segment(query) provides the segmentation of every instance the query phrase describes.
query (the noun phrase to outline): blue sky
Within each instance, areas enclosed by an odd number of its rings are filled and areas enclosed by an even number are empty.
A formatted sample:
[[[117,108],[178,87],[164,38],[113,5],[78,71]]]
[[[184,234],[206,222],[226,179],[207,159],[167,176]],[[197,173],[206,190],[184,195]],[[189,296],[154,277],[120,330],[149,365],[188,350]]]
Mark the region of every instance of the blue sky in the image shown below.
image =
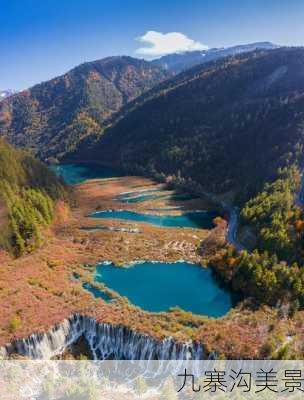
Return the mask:
[[[304,45],[304,0],[298,0],[132,0],[0,0],[0,89],[10,89],[20,90],[63,73],[80,63],[105,57],[111,55],[125,54],[140,57],[148,57],[156,56],[156,52],[170,51],[178,42],[177,49],[184,47],[188,49],[197,48],[226,46],[257,41],[270,41],[285,45]],[[143,40],[139,43],[138,38],[143,36],[150,41],[156,41],[154,51],[147,50],[136,52],[138,48],[148,47]],[[179,36],[159,36],[173,32]]]

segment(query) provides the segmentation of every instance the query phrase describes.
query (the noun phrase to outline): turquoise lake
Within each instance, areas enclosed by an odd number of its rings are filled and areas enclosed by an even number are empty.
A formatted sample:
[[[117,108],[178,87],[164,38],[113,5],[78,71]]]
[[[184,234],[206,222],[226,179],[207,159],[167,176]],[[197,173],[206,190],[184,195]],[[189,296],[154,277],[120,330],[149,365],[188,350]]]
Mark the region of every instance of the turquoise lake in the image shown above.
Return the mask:
[[[51,168],[56,174],[58,176],[62,177],[65,182],[72,185],[81,183],[88,179],[103,178],[110,178],[122,176],[118,171],[111,168],[106,167],[97,165],[87,164],[60,164],[58,165],[52,165]]]
[[[225,290],[219,287],[210,270],[195,264],[191,264],[186,262],[168,263],[160,263],[144,262],[127,268],[116,267],[112,265],[99,264],[96,270],[95,281],[104,283],[107,287],[128,298],[131,303],[151,312],[156,312],[167,311],[171,308],[177,306],[184,310],[197,314],[206,315],[212,317],[219,317],[224,315],[229,311],[232,306],[232,300],[230,294]],[[93,295],[102,297],[95,288],[94,292],[90,290]]]
[[[99,211],[93,213],[89,216],[94,218],[109,219],[117,219],[148,223],[156,226],[165,227],[177,227],[210,229],[214,226],[213,219],[218,215],[214,212],[209,212],[205,211],[199,212],[191,212],[176,216],[164,215],[143,214],[131,211],[122,210],[120,211]]]

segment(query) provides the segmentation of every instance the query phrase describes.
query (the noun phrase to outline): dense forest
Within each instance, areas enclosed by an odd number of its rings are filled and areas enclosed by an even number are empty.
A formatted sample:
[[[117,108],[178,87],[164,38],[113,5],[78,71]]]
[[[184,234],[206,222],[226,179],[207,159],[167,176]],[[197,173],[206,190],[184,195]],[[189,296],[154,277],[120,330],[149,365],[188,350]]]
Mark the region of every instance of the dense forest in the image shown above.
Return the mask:
[[[204,187],[206,191],[217,193],[232,192],[236,195],[235,200],[242,202],[247,200],[261,190],[265,182],[275,179],[278,169],[287,167],[298,161],[302,153],[304,126],[304,48],[281,48],[267,51],[262,50],[232,57],[193,68],[158,86],[125,107],[105,132],[98,144],[89,149],[81,148],[77,155],[78,159],[91,157],[102,162],[115,162],[130,172],[157,176],[161,174],[190,178]]]
[[[278,172],[279,177],[274,182],[266,184],[263,190],[245,204],[241,211],[241,223],[248,226],[252,227],[257,239],[257,246],[260,250],[275,254],[282,260],[292,262],[294,261],[303,262],[304,252],[304,248],[302,243],[304,228],[303,212],[297,205],[295,200],[301,184],[299,170],[294,166],[290,168],[282,170]]]
[[[0,135],[7,137],[11,143],[29,148],[42,159],[53,157],[60,158],[67,152],[73,151],[82,140],[91,135],[95,137],[102,133],[104,121],[113,113],[118,111],[121,107],[158,83],[169,77],[170,73],[145,61],[127,57],[110,57],[105,59],[83,64],[75,68],[64,75],[38,85],[3,100],[0,104]]]
[[[303,210],[296,202],[300,187],[300,174],[296,165],[278,172],[279,177],[274,182],[265,184],[264,189],[245,204],[241,211],[241,221],[242,225],[250,226],[257,238],[257,248],[252,252],[245,251],[237,252],[233,247],[229,246],[221,251],[210,261],[210,265],[218,276],[236,291],[260,304],[267,304],[273,306],[278,304],[289,303],[290,309],[294,311],[300,307],[304,308],[304,245],[303,241],[304,227],[304,217]]]
[[[289,264],[283,261],[280,261],[276,255],[271,255],[267,252],[260,252],[257,250],[251,253],[244,251],[238,253],[234,248],[229,247],[215,257],[209,264],[219,278],[235,291],[240,293],[245,298],[251,298],[257,305],[266,304],[272,306],[282,305],[288,303],[291,309],[295,310],[304,307],[304,270],[303,266],[296,263]]]
[[[66,197],[67,195],[65,187],[49,169],[39,161],[35,160],[29,153],[21,150],[16,150],[9,145],[2,139],[0,139],[0,221],[1,225],[0,244],[0,248],[7,250],[16,256],[19,256],[26,252],[30,252],[39,246],[42,242],[42,238],[43,228],[50,224],[53,218],[54,208],[54,203],[57,199]]]

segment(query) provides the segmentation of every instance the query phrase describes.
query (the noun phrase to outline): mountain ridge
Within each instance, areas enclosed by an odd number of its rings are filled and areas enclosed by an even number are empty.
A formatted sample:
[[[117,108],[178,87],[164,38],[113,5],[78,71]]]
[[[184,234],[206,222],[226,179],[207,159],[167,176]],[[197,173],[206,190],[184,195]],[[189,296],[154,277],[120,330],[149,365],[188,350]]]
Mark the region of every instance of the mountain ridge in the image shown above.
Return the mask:
[[[0,136],[4,136],[14,145],[28,148],[40,158],[47,161],[58,160],[84,146],[86,142],[93,143],[102,135],[104,131],[116,118],[116,114],[122,115],[121,110],[138,98],[141,99],[143,94],[158,90],[159,85],[163,82],[171,79],[175,76],[175,71],[168,71],[152,62],[127,56],[111,56],[103,59],[86,62],[79,65],[62,75],[36,85],[28,89],[3,99],[0,105]],[[250,44],[232,47],[233,51],[250,49],[260,44]],[[232,49],[210,49],[209,53],[220,52],[220,58]],[[268,47],[273,45],[266,42],[259,45]],[[207,65],[208,63],[197,66]]]
[[[256,50],[261,49],[269,50],[281,47],[268,41],[264,42],[257,42],[246,44],[220,48],[212,48],[207,50],[197,51],[192,51],[181,53],[176,53],[163,56],[157,59],[152,61],[152,63],[175,73],[179,73],[197,65],[205,63],[226,57]]]
[[[93,134],[98,136],[102,133],[103,123],[111,114],[116,112],[125,104],[171,75],[160,68],[145,61],[126,56],[115,56],[82,64],[74,68],[65,74],[34,86],[3,100],[0,105],[0,135],[5,137],[12,143],[20,147],[28,147],[41,158],[46,159],[53,157],[59,158],[64,154],[77,146],[78,142],[86,136]]]
[[[124,115],[116,120],[109,128],[93,151],[94,159],[108,160],[108,154],[115,154],[119,163],[132,173],[178,175],[186,179],[192,179],[213,191],[220,193],[239,188],[248,196],[255,192],[266,180],[274,178],[278,168],[286,166],[302,155],[303,135],[301,127],[304,122],[303,110],[304,96],[304,48],[281,48],[276,50],[260,50],[212,62],[207,65],[197,66],[158,86],[129,104],[122,111]],[[230,164],[227,153],[233,157]]]

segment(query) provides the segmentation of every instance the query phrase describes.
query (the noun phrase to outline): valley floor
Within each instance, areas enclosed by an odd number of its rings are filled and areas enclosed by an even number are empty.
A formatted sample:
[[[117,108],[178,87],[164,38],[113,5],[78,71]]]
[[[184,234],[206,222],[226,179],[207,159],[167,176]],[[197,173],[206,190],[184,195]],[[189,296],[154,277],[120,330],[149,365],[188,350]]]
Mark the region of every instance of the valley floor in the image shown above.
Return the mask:
[[[148,313],[130,304],[124,298],[108,303],[99,298],[95,298],[81,286],[85,282],[91,282],[95,263],[103,261],[110,261],[119,265],[138,260],[176,261],[181,259],[198,263],[204,262],[199,250],[203,241],[205,255],[215,243],[221,246],[225,243],[226,223],[222,221],[212,230],[185,228],[164,228],[136,222],[116,220],[87,218],[91,212],[101,210],[126,209],[145,213],[154,209],[153,213],[177,215],[182,211],[200,210],[209,207],[201,199],[189,200],[174,200],[170,197],[135,203],[123,203],[116,200],[121,193],[151,189],[164,189],[159,185],[145,178],[133,177],[89,180],[75,187],[76,205],[70,210],[62,203],[57,203],[57,219],[46,234],[44,246],[36,252],[14,260],[4,253],[0,254],[0,346],[35,333],[48,331],[51,327],[76,313],[92,317],[97,321],[126,327],[158,339],[170,336],[179,341],[194,340],[203,343],[207,354],[214,352],[219,356],[233,359],[270,357],[286,345],[287,337],[292,353],[303,355],[302,343],[304,328],[302,313],[297,313],[293,320],[289,320],[273,309],[265,308],[253,311],[240,306],[232,310],[224,318],[214,319],[195,315],[176,309],[166,313]]]

